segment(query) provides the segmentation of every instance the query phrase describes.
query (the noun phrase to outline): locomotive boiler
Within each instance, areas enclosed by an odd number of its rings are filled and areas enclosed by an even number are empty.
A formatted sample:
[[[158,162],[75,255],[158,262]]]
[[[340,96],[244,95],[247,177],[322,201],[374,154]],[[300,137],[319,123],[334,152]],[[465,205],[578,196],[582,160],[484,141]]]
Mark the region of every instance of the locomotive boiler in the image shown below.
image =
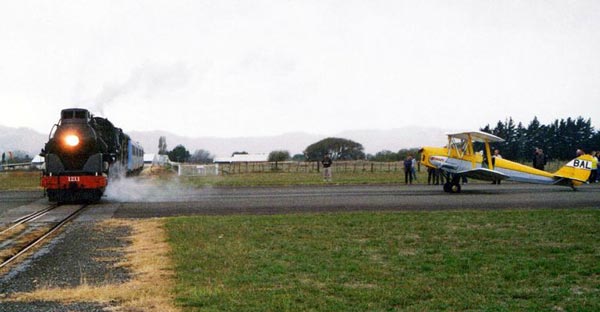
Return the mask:
[[[120,129],[114,126],[108,119],[94,116],[86,109],[72,108],[62,110],[60,120],[52,129],[41,155],[45,157],[45,168],[42,175],[41,184],[47,195],[50,202],[90,202],[99,201],[111,178],[142,171],[143,165],[143,148]]]

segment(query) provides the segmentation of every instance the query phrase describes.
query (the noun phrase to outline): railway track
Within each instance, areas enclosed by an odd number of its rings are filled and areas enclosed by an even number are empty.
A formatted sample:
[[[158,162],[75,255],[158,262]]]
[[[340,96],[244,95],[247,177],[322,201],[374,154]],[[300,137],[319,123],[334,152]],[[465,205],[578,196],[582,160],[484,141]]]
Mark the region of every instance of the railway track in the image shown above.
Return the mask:
[[[0,236],[1,238],[3,234],[8,233],[12,231],[16,228],[23,224],[30,222],[31,222],[42,216],[46,214],[50,211],[58,207],[58,204],[53,204],[49,206],[21,217],[13,221],[10,226],[0,232]]]
[[[0,269],[1,269],[25,254],[25,253],[41,243],[51,235],[60,229],[76,217],[88,206],[87,204],[77,205],[62,205],[54,204],[39,210],[31,213],[15,220],[5,229],[0,232]],[[33,222],[44,216],[51,219],[49,222]]]

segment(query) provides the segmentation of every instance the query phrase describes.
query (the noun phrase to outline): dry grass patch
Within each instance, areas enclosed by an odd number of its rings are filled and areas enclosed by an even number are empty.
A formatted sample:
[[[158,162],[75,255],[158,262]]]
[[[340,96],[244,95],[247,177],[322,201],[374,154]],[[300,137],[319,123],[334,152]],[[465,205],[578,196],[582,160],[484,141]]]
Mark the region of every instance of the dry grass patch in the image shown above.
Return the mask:
[[[122,284],[110,284],[98,286],[84,284],[74,288],[42,288],[30,293],[17,293],[10,296],[6,301],[36,301],[43,300],[68,303],[79,302],[119,303],[113,310],[117,311],[179,311],[174,305],[172,292],[173,286],[173,275],[170,255],[170,247],[167,242],[162,220],[154,219],[150,220],[108,220],[99,225],[103,227],[113,227],[130,226],[133,234],[128,238],[132,243],[125,249],[126,257],[116,265],[128,267],[132,272],[132,279]]]
[[[49,231],[50,226],[41,226],[30,230],[28,226],[24,225],[21,225],[16,227],[12,230],[6,233],[7,237],[2,237],[2,240],[14,240],[14,243],[9,245],[9,247],[0,251],[0,260],[4,261],[5,260],[13,256],[22,250],[26,245],[40,237]]]
[[[0,231],[6,231],[0,234],[0,240],[4,241],[5,240],[10,239],[14,237],[25,230],[26,226],[24,224],[20,224],[10,230],[7,231],[6,230],[10,227],[7,226],[2,228]]]

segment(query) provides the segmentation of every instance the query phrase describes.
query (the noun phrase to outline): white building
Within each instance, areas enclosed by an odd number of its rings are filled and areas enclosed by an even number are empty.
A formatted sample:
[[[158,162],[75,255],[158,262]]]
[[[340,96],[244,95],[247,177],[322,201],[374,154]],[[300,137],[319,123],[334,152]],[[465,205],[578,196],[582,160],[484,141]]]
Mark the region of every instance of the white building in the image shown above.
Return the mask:
[[[144,164],[149,164],[154,165],[163,166],[169,162],[168,156],[167,155],[153,154],[144,154]]]
[[[231,157],[216,157],[213,162],[216,163],[236,163],[259,162],[264,162],[268,161],[269,154],[264,153],[261,153],[257,154],[236,154]]]

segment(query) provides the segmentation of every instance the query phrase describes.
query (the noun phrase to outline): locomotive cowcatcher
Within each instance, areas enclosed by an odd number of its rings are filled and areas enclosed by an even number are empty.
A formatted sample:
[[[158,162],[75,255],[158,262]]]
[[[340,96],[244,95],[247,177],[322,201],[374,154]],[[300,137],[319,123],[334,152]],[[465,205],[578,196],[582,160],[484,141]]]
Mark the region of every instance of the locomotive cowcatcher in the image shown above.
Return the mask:
[[[40,155],[45,157],[45,167],[41,181],[42,186],[51,202],[92,202],[100,200],[103,193],[109,182],[109,177],[116,177],[123,173],[139,172],[143,167],[143,150],[140,145],[134,142],[120,128],[116,128],[108,119],[93,116],[87,109],[72,108],[62,110],[59,122],[55,124],[50,133],[49,139]]]

